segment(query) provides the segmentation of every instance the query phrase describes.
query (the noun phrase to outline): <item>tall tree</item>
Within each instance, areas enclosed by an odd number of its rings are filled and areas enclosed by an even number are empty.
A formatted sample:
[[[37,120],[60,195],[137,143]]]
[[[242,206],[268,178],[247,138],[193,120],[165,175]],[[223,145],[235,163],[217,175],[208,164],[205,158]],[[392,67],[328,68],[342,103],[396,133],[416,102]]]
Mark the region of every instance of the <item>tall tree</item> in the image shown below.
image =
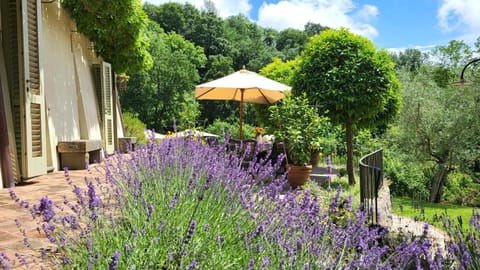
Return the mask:
[[[403,89],[403,99],[402,110],[398,121],[399,135],[403,142],[402,147],[407,154],[414,156],[419,161],[430,165],[432,173],[427,175],[430,188],[429,201],[434,202],[440,202],[445,184],[450,173],[466,164],[473,164],[480,156],[480,143],[477,138],[480,131],[480,113],[478,103],[480,96],[478,90],[478,82],[474,85],[457,88],[451,86],[445,87],[439,87],[428,72],[422,72],[413,78],[406,73],[400,73]]]
[[[167,33],[172,31],[182,36],[188,40],[191,36],[193,31],[193,27],[196,23],[200,15],[200,11],[190,3],[181,4],[173,2],[169,2],[158,6],[146,3],[143,7],[149,18],[154,21],[158,23]]]
[[[150,55],[147,50],[149,45],[148,40],[145,35],[146,28],[148,23],[148,18],[144,11],[140,0],[62,0],[61,3],[70,13],[76,22],[78,31],[83,33],[94,42],[94,46],[96,53],[112,64],[116,72],[122,72],[133,73],[143,71],[149,69],[152,65],[152,60]]]
[[[225,20],[225,38],[229,40],[231,44],[234,69],[238,70],[242,68],[245,64],[248,70],[257,71],[262,67],[271,62],[272,58],[276,55],[276,50],[264,42],[266,35],[265,30],[242,15],[238,15],[236,16],[231,16]]]
[[[426,61],[428,59],[428,55],[426,53],[422,53],[420,50],[416,49],[409,48],[405,50],[392,55],[392,58],[396,64],[396,68],[404,68],[413,73],[417,72],[420,68]]]
[[[307,35],[309,37],[316,35],[325,30],[329,29],[329,27],[323,26],[321,24],[310,22],[308,22],[304,27],[304,31]]]
[[[320,113],[325,113],[334,124],[342,124],[346,130],[347,153],[347,168],[349,184],[355,184],[353,161],[353,143],[354,129],[371,128],[386,124],[392,120],[398,112],[400,103],[400,87],[394,72],[394,65],[388,53],[384,50],[377,51],[372,43],[367,39],[351,33],[344,28],[337,30],[325,30],[318,35],[312,37],[301,55],[301,62],[293,81],[293,93],[306,92],[310,101],[318,107]]]
[[[283,53],[285,60],[289,60],[293,59],[300,54],[308,40],[307,34],[303,31],[291,28],[287,28],[287,29],[280,31],[277,37],[276,42],[276,46],[277,50]]]
[[[435,64],[434,62],[435,67],[433,71],[434,80],[439,87],[447,88],[450,83],[456,79],[456,71],[460,69],[472,56],[472,52],[470,48],[464,41],[451,40],[447,46],[439,46],[434,49],[431,53],[434,59],[436,59]]]
[[[155,22],[151,22],[148,33],[152,44],[149,49],[154,61],[153,68],[146,72],[136,74],[132,76],[127,87],[127,91],[120,94],[120,99],[124,110],[138,113],[139,117],[147,126],[160,132],[171,130],[173,118],[178,118],[181,112],[181,108],[180,104],[185,101],[184,93],[193,91],[195,85],[199,80],[198,68],[202,67],[205,64],[206,58],[203,52],[203,48],[196,46],[190,42],[186,41],[183,37],[173,32],[165,33]]]

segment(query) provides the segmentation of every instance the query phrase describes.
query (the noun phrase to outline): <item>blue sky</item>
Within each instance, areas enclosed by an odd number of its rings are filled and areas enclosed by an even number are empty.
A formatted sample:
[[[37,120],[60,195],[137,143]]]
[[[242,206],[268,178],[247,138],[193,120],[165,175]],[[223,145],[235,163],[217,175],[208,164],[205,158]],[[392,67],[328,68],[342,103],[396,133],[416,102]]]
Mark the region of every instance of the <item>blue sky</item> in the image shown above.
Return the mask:
[[[451,40],[462,40],[471,45],[480,35],[480,0],[212,0],[218,11],[218,15],[224,18],[233,15],[242,14],[262,26],[282,30],[289,27],[299,29],[303,29],[304,24],[310,21],[334,28],[345,27],[356,33],[366,37],[373,41],[377,47],[395,50],[409,48],[415,48],[427,50],[439,45],[445,45]],[[200,9],[203,7],[204,0],[141,0],[156,5],[171,1],[176,1],[182,3],[188,1]]]

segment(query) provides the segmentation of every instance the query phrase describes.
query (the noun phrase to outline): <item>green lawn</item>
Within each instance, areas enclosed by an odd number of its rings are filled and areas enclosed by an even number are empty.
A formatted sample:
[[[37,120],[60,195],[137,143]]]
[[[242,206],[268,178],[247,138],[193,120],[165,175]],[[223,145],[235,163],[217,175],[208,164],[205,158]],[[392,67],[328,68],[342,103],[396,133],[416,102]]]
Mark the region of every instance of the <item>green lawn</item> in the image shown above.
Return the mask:
[[[461,217],[462,221],[462,227],[464,231],[468,228],[468,224],[474,208],[466,206],[438,203],[438,204],[426,202],[422,202],[405,197],[395,197],[392,203],[392,212],[397,215],[408,217],[421,221],[426,221],[431,224],[440,228],[443,228],[442,221],[442,216],[447,216],[458,224],[458,217]]]

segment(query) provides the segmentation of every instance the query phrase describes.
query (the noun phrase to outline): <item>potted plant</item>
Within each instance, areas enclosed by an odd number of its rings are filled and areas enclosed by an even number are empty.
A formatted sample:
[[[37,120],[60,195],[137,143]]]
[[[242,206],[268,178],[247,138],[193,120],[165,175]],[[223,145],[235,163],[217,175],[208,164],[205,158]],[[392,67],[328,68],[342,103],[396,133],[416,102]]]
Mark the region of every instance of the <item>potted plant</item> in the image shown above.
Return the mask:
[[[287,95],[284,99],[269,107],[269,125],[268,129],[275,135],[276,141],[282,141],[286,152],[286,161],[288,173],[287,177],[292,187],[303,185],[308,179],[312,169],[310,162],[311,154],[311,144],[316,141],[319,134],[318,130],[322,123],[322,118],[319,117],[316,109],[309,104],[306,95],[300,96],[295,96]]]

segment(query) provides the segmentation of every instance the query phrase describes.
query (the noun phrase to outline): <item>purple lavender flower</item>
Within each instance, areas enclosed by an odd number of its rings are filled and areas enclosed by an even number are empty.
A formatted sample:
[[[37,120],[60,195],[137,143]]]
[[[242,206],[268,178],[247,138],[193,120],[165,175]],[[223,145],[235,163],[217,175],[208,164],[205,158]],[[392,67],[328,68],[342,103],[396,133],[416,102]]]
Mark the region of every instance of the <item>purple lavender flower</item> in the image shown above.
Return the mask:
[[[87,241],[87,244],[86,242],[88,252],[91,253],[93,250],[93,243],[91,238],[90,237]]]
[[[68,168],[69,167],[65,167],[63,168],[64,170],[64,175],[66,180],[69,185],[72,185],[72,182]]]
[[[116,250],[118,251],[115,251],[113,255],[111,256],[111,260],[109,264],[109,270],[117,269],[118,267],[119,259],[120,255],[120,251]]]
[[[327,158],[327,171],[330,175],[332,172],[332,164],[330,155],[328,155]]]
[[[93,183],[93,182],[90,181],[88,184],[88,189],[87,193],[89,200],[89,209],[93,211],[94,210],[102,205],[102,201],[96,194],[95,187]]]
[[[254,266],[255,260],[253,257],[251,260],[250,258],[247,268],[247,270],[252,270]]]
[[[160,233],[162,231],[165,221],[163,218],[161,221],[160,219],[160,222],[157,227],[157,232]]]
[[[79,187],[75,185],[74,184],[73,193],[76,195],[77,199],[77,203],[81,205],[81,206],[85,206],[86,204],[85,199],[83,194],[83,190]]]
[[[67,228],[69,227],[71,229],[75,230],[79,228],[80,228],[80,226],[79,224],[76,216],[70,215],[66,214],[68,215],[64,215],[61,220],[62,225]]]
[[[194,269],[198,268],[197,267],[197,261],[195,259],[189,264],[188,268],[189,270]]]
[[[6,253],[2,251],[0,254],[0,267],[5,270],[9,270],[11,269],[11,265],[15,262],[8,257]]]
[[[186,244],[188,244],[193,235],[193,234],[195,231],[197,223],[195,220],[193,220],[190,225],[188,229],[187,233],[183,241]]]
[[[55,213],[53,209],[53,203],[47,196],[40,198],[40,204],[38,205],[34,205],[32,210],[32,214],[34,218],[37,217],[43,217],[42,221],[46,222],[50,222],[54,217]]]
[[[269,266],[270,264],[270,259],[266,256],[265,255],[262,259],[262,264],[261,269],[266,269],[268,265]]]
[[[13,189],[9,189],[8,191],[10,196],[12,199],[13,200],[17,202],[19,199],[14,190]]]
[[[26,268],[28,269],[29,267],[29,265],[25,257],[18,253],[15,253],[15,255],[18,259],[21,264]]]
[[[62,264],[64,265],[68,265],[71,264],[71,260],[70,260],[69,256],[63,256],[62,260]]]
[[[147,208],[147,218],[150,219],[153,213],[154,209],[154,208],[153,204],[149,204]]]

